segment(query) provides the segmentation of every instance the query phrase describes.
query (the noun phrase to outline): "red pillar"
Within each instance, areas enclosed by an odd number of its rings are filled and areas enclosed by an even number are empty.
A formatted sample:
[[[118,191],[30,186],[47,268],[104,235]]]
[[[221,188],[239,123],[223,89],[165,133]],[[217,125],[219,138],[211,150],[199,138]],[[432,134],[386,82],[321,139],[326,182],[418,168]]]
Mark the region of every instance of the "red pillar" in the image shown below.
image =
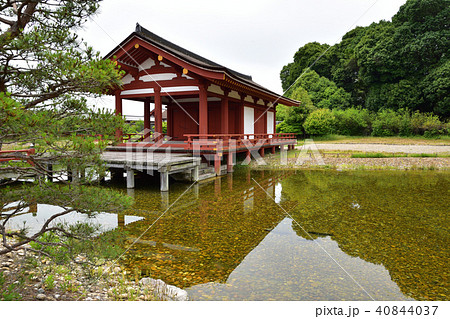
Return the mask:
[[[148,99],[147,98],[144,102],[144,140],[147,140],[150,134],[151,127],[150,120],[150,100]]]
[[[226,95],[223,99],[222,97],[221,106],[221,133],[224,134],[229,134],[229,111],[228,98]]]
[[[262,118],[264,125],[264,134],[268,134],[267,118],[267,112],[264,112],[264,114]]]
[[[241,100],[238,111],[239,115],[239,134],[244,134],[244,97],[242,94]]]
[[[273,131],[275,135],[276,131],[276,105],[274,105],[273,110],[274,115],[273,116],[274,119],[272,120],[274,121],[273,126]]]
[[[219,176],[221,173],[221,156],[220,156],[217,154],[215,154],[214,159],[214,166],[216,175]]]
[[[161,88],[157,87],[154,91],[155,91],[155,132],[158,133],[162,134],[162,105],[160,91],[161,93]]]
[[[167,135],[169,136],[173,136],[172,128],[173,126],[173,106],[171,105],[167,105]]]
[[[263,147],[259,150],[259,152],[261,157],[264,157],[265,155],[265,151]]]
[[[208,134],[208,115],[207,96],[207,92],[205,86],[201,85],[199,87],[199,134]]]
[[[122,102],[121,95],[120,97],[121,91],[119,90],[118,89],[115,93],[115,112],[116,116],[122,116]],[[119,129],[117,129],[116,132],[116,139],[120,142],[122,142],[122,131]]]

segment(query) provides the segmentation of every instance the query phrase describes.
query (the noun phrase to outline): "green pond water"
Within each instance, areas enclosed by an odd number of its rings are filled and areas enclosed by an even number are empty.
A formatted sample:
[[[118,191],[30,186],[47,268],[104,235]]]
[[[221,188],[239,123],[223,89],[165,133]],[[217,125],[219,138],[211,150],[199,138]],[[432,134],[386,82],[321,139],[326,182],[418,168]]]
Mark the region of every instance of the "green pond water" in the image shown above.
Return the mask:
[[[106,231],[119,227],[127,233],[127,239],[123,248],[128,250],[120,261],[132,278],[151,276],[187,290],[191,300],[372,300],[449,300],[449,252],[450,171],[335,171],[331,170],[267,171],[239,168],[235,173],[207,182],[194,185],[172,182],[169,193],[159,193],[159,183],[137,178],[135,190],[127,190],[123,183],[105,185],[134,197],[135,205],[120,215],[101,213],[94,219]],[[27,223],[30,228],[36,227],[61,208],[49,205],[38,204],[27,213],[11,220],[11,229]],[[73,213],[65,218],[69,221],[94,221],[82,214]]]
[[[159,278],[170,284],[186,289],[193,300],[372,300],[446,300],[450,298],[448,273],[449,267],[449,242],[450,173],[444,172],[355,171],[350,172],[328,171],[267,171],[240,169],[233,174],[199,185],[172,183],[170,193],[161,195],[157,185],[147,187],[143,180],[135,190],[128,190],[128,194],[136,198],[134,207],[119,217],[118,225],[129,233],[128,245],[135,242],[121,262],[135,276]]]

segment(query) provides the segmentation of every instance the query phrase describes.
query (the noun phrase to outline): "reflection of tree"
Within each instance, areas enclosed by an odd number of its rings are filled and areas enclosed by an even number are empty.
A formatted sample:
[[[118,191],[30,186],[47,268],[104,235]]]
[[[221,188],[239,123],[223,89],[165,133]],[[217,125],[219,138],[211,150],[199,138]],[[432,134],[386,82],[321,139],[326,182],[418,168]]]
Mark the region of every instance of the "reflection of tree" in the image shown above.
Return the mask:
[[[404,293],[420,300],[444,300],[449,298],[448,274],[449,242],[448,221],[448,194],[441,194],[443,189],[446,193],[449,188],[449,177],[448,173],[360,172],[308,172],[304,171],[292,178],[283,181],[283,195],[299,204],[292,214],[295,219],[306,231],[332,234],[342,250],[348,254],[376,264],[383,264]],[[293,227],[299,236],[311,240],[294,222]]]
[[[246,172],[236,172],[233,179],[222,179],[220,192],[210,191],[215,188],[210,183],[200,187],[198,197],[187,195],[181,199],[173,209],[162,218],[133,246],[124,263],[132,272],[137,271],[144,275],[162,279],[169,283],[182,287],[187,287],[208,282],[220,282],[225,283],[229,275],[242,261],[265,237],[268,229],[272,229],[285,217],[274,202],[254,182],[248,183],[245,177]],[[276,183],[286,173],[265,173],[264,178],[262,172],[252,172],[252,176],[267,189],[274,191]],[[126,226],[127,231],[135,237],[130,238],[131,242],[151,225],[157,216],[150,216],[144,221],[139,221]],[[147,204],[149,212],[155,209],[150,192],[141,193],[136,189],[136,200],[139,204],[139,209],[145,209]],[[244,209],[244,200],[249,197],[253,198],[255,205],[253,209]],[[171,193],[172,198],[177,198],[177,194]],[[147,203],[139,196],[146,196]]]

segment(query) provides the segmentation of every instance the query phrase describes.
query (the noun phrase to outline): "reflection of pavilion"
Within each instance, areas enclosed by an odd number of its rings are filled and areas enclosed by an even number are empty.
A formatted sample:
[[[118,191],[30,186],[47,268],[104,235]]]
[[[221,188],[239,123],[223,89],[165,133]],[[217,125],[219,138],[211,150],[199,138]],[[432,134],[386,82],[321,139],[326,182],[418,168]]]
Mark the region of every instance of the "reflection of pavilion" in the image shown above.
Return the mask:
[[[199,185],[190,193],[186,195],[147,232],[134,244],[124,263],[132,272],[138,271],[143,275],[162,279],[170,283],[183,287],[209,282],[225,282],[228,276],[255,247],[265,238],[269,231],[278,225],[285,217],[271,198],[275,198],[277,186],[281,180],[292,173],[253,171],[252,176],[267,191],[265,192],[249,178],[234,178],[230,176]],[[158,216],[154,215],[125,227],[131,236],[131,243],[146,230]],[[170,202],[165,193],[162,197],[162,209]]]

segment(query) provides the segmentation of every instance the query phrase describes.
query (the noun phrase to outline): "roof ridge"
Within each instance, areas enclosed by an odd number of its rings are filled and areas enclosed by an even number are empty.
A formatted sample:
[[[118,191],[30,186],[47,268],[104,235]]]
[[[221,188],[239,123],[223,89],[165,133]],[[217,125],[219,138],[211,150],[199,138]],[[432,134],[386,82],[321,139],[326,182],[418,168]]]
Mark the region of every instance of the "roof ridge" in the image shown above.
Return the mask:
[[[138,23],[136,23],[136,27],[135,32],[153,41],[170,49],[177,51],[182,54],[192,58],[210,66],[223,69],[236,76],[241,77],[247,80],[253,81],[252,76],[241,73],[228,68],[215,62],[201,56],[191,51],[177,45],[159,36],[154,33],[143,27]]]

